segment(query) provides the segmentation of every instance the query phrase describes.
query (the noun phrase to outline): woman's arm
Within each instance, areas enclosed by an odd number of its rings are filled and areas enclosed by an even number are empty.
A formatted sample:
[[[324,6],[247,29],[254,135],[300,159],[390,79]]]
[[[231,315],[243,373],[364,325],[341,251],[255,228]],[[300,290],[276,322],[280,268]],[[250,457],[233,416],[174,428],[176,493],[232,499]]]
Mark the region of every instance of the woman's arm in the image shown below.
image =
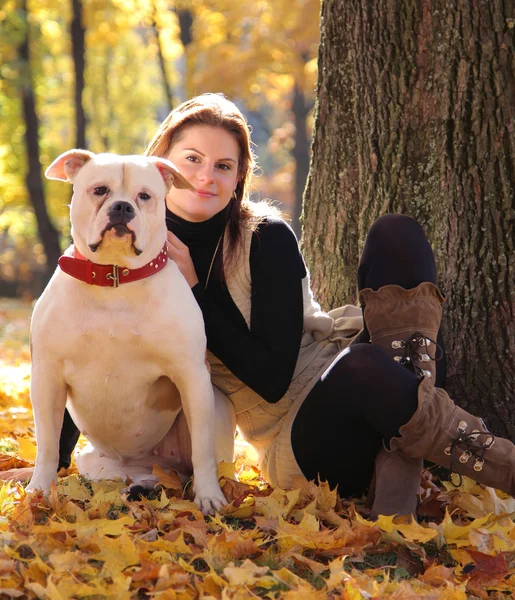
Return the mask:
[[[303,328],[302,279],[306,273],[296,238],[288,225],[282,220],[270,218],[260,225],[252,240],[250,255],[250,266],[252,283],[250,332],[240,312],[233,310],[231,314],[204,291],[200,285],[194,286],[193,290],[204,316],[209,349],[240,379],[268,402],[277,402],[285,393],[291,381],[297,360]]]

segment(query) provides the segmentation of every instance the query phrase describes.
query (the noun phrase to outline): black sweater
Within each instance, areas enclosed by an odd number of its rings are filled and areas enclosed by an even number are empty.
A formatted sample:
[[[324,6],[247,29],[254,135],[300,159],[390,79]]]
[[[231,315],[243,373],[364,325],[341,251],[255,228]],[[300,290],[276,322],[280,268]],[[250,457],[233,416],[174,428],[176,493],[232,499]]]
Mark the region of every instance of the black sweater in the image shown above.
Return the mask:
[[[199,281],[192,290],[204,316],[208,348],[242,381],[268,402],[276,402],[284,395],[290,384],[297,360],[303,328],[303,306],[301,281],[306,275],[305,265],[299,250],[297,241],[290,227],[281,219],[269,217],[262,222],[253,234],[250,253],[251,289],[251,313],[250,330],[231,297],[226,286],[219,281],[222,265],[222,243],[220,243],[206,290],[205,283],[214,253],[225,226],[226,208],[206,222],[192,223],[177,216],[168,210],[166,215],[167,227],[189,248]]]

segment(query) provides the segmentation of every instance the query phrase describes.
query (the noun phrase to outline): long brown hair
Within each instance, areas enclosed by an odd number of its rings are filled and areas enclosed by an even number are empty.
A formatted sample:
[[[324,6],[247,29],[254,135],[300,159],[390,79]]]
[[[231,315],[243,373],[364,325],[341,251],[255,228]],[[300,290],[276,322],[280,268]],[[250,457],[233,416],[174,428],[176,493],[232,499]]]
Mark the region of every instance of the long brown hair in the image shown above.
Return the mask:
[[[255,158],[251,145],[249,126],[246,119],[234,103],[230,101],[222,94],[206,93],[193,98],[174,108],[160,126],[145,151],[145,155],[165,157],[173,146],[179,139],[187,127],[199,124],[223,128],[236,138],[239,149],[238,181],[228,214],[229,253],[228,260],[232,260],[241,240],[242,228],[255,229],[266,213],[274,212],[273,207],[263,203],[256,204],[249,200],[251,182],[256,165]]]

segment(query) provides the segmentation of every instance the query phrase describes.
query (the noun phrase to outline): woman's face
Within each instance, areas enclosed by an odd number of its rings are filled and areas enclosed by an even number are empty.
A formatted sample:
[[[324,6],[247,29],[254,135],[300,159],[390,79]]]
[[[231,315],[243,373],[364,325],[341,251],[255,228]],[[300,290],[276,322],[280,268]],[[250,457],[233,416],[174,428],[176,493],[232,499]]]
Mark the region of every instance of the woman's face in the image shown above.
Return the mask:
[[[235,137],[223,128],[204,125],[191,125],[185,129],[166,157],[176,165],[182,175],[188,180],[195,190],[179,189],[172,187],[168,193],[166,200],[168,208],[177,215],[191,222],[206,221],[226,207],[232,197],[238,180],[239,150]]]

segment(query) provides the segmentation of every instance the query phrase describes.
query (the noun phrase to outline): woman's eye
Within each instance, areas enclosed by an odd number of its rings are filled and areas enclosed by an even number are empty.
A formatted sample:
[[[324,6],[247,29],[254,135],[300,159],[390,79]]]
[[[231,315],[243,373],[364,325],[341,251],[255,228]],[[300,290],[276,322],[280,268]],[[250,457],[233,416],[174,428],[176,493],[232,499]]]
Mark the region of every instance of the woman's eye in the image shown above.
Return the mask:
[[[104,186],[98,186],[100,187],[95,187],[93,191],[94,195],[98,196],[102,196],[106,195],[108,191],[108,187]]]
[[[138,198],[145,201],[149,200],[151,197],[148,193],[144,192],[142,192],[138,194]]]
[[[187,160],[191,162],[199,162],[199,161],[198,157],[194,156],[187,156],[186,159]]]
[[[231,169],[230,165],[223,163],[221,163],[217,165],[219,169],[224,170],[229,170]]]

